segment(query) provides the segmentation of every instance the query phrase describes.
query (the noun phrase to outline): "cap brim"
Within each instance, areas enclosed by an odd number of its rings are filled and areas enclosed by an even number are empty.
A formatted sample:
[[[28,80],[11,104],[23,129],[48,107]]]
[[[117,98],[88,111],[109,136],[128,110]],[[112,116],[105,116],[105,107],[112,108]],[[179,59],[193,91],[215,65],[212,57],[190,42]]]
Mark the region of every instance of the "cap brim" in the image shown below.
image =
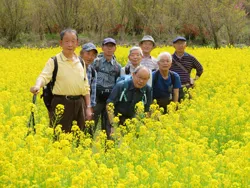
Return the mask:
[[[97,49],[93,48],[88,48],[90,49],[83,49],[83,50],[88,52],[92,50],[96,51],[96,53],[98,53]]]
[[[95,52],[98,53],[97,49],[93,48],[87,51],[95,50],[93,51],[97,51]]]
[[[179,41],[185,41],[186,43],[186,40],[184,39],[176,39],[178,40],[174,40],[173,43],[175,43]]]
[[[103,43],[103,45],[110,43],[116,45],[116,43],[112,42],[105,42],[107,43]]]

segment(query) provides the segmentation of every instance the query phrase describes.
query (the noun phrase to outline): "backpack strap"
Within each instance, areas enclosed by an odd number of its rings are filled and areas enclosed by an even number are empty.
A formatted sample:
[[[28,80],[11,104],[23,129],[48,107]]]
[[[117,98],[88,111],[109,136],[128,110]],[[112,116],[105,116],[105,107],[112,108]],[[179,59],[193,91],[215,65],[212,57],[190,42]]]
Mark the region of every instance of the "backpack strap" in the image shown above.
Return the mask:
[[[92,80],[95,76],[95,69],[91,66]]]
[[[119,101],[120,103],[123,99],[123,97],[126,103],[127,101],[127,99],[126,94],[125,94],[128,88],[128,80],[124,80],[123,83],[123,90],[120,96]]]
[[[84,69],[84,63],[82,59],[82,58],[79,57],[80,61],[80,62],[82,65]]]
[[[86,70],[85,69],[85,65],[83,60],[80,56],[79,58],[80,62],[81,63],[85,73],[85,75],[84,82],[86,80],[87,74]]]
[[[54,68],[51,81],[51,91],[53,88],[55,83],[58,70],[58,64],[56,56],[52,57],[52,58],[54,62]]]
[[[116,59],[115,55],[112,56],[114,57],[112,57],[114,61],[116,74],[115,79],[116,81],[117,79],[120,75],[120,71],[117,60]]]
[[[171,77],[172,85],[173,86],[174,86],[175,80],[175,76],[173,71],[169,71]]]
[[[160,74],[158,69],[155,73],[155,74],[154,78],[152,82],[152,86],[156,86],[155,85],[157,82],[159,78],[159,74]]]
[[[128,65],[126,66],[125,67],[125,73],[126,75],[130,74],[130,66]]]
[[[91,65],[90,69],[91,67],[91,78],[90,83],[91,85],[94,80],[96,75],[96,74],[95,70]],[[89,91],[92,92],[92,90]]]
[[[170,95],[169,99],[172,100],[174,94],[173,91],[175,80],[175,76],[173,71],[169,71],[171,79],[171,86],[169,86],[168,90],[170,94]]]
[[[141,100],[145,106],[147,103],[147,94],[146,93],[148,88],[147,85],[145,86],[139,90],[143,93],[142,100]]]
[[[99,72],[100,64],[100,58],[98,56],[96,59],[96,63],[95,68],[96,72]]]

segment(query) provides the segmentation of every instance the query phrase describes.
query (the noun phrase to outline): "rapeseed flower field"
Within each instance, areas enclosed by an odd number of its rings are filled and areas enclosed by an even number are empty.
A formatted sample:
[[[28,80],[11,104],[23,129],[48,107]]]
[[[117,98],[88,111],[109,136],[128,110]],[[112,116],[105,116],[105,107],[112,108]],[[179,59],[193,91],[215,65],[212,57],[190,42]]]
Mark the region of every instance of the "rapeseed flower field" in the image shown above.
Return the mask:
[[[24,47],[20,49],[8,49],[0,48],[0,171],[0,187],[31,187],[36,188],[51,187],[68,187],[72,188],[83,187],[138,187],[142,188],[147,187],[159,188],[158,187],[188,188],[211,187],[238,188],[250,186],[250,78],[250,48],[239,48],[227,47],[216,50],[209,48],[187,48],[187,52],[193,55],[200,61],[204,68],[203,76],[196,82],[196,87],[191,92],[193,98],[180,104],[177,111],[174,104],[170,105],[168,114],[162,115],[156,104],[151,105],[151,118],[146,118],[143,113],[141,103],[138,104],[137,117],[131,120],[127,120],[127,127],[116,127],[114,141],[106,140],[105,133],[100,131],[96,133],[96,138],[92,140],[89,135],[79,131],[77,125],[73,126],[71,135],[62,132],[59,125],[54,129],[49,127],[48,115],[40,95],[37,96],[36,106],[32,104],[32,95],[29,90],[49,58],[60,52],[61,48],[32,49]],[[126,64],[129,47],[117,46],[116,57],[122,65]],[[31,112],[34,112],[36,127],[36,134],[27,127]],[[173,53],[174,49],[170,47],[163,47],[152,50],[155,57],[161,52],[166,51]],[[59,116],[63,111],[63,107],[59,107],[58,112]],[[93,122],[88,122],[88,126],[92,126]],[[76,49],[78,54],[80,49]]]

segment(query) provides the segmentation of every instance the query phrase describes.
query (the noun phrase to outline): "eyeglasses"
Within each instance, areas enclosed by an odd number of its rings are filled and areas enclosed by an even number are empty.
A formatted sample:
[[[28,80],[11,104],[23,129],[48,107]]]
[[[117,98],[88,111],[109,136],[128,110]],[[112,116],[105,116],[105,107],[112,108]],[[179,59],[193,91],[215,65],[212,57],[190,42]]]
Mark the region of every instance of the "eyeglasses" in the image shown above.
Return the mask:
[[[143,81],[146,82],[147,82],[149,78],[141,77],[136,74],[135,75],[138,79]]]

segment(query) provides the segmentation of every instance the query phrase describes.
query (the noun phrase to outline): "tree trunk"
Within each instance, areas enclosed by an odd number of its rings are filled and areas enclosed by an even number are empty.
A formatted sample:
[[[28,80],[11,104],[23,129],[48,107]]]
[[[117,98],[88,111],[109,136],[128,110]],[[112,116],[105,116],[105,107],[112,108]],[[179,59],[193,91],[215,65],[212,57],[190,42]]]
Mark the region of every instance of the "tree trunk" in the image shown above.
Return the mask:
[[[215,49],[221,48],[220,47],[218,42],[218,38],[216,33],[213,29],[213,35],[214,43],[215,47],[214,45]]]
[[[227,32],[229,39],[229,43],[230,45],[234,45],[235,41],[234,43],[235,39],[234,41],[234,37],[230,32],[230,31],[229,27],[225,27],[227,28]]]

